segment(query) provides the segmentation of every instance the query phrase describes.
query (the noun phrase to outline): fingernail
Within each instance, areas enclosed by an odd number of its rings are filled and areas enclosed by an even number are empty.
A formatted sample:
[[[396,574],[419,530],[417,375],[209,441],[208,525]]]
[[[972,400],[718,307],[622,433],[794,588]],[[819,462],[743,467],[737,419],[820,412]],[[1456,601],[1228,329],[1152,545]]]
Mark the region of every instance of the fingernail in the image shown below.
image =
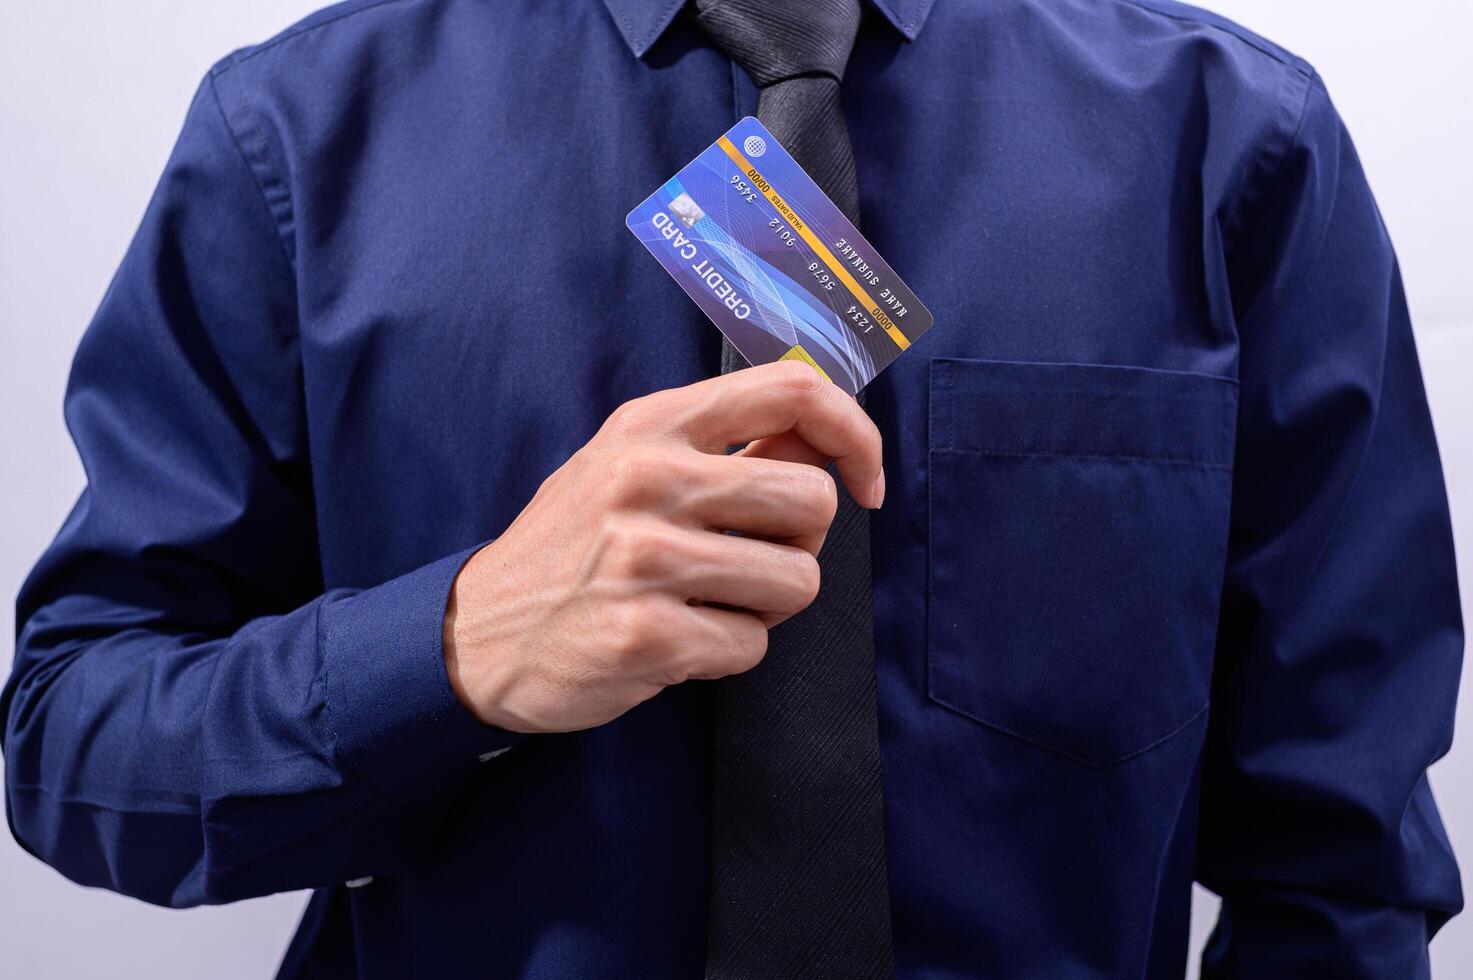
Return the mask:
[[[882,467],[872,489],[873,509],[879,509],[882,505],[885,493],[886,484],[884,471]]]

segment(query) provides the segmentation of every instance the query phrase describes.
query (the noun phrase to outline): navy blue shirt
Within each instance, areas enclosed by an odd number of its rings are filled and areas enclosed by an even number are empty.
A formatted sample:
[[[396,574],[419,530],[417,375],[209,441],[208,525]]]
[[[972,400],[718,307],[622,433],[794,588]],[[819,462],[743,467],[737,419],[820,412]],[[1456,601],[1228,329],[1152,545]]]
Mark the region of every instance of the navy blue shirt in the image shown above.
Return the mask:
[[[868,407],[885,435],[888,499],[873,519],[874,598],[889,867],[899,977],[1179,978],[1194,878],[1224,896],[1223,919],[1206,955],[1206,978],[1425,977],[1427,939],[1461,904],[1459,878],[1424,772],[1449,746],[1462,645],[1448,512],[1396,260],[1356,156],[1318,76],[1301,60],[1215,16],[1159,0],[872,0],[843,86],[867,234],[934,312],[937,325],[869,387]],[[65,407],[89,485],[20,595],[15,670],[4,692],[6,804],[16,838],[71,879],[174,907],[316,888],[284,976],[700,977],[707,903],[711,685],[687,683],[592,731],[520,738],[479,726],[451,695],[440,648],[446,592],[469,551],[500,534],[538,487],[626,399],[709,376],[720,356],[716,331],[623,226],[623,214],[757,103],[752,83],[698,33],[678,1],[358,0],[222,60],[205,78],[142,226],[79,349]]]

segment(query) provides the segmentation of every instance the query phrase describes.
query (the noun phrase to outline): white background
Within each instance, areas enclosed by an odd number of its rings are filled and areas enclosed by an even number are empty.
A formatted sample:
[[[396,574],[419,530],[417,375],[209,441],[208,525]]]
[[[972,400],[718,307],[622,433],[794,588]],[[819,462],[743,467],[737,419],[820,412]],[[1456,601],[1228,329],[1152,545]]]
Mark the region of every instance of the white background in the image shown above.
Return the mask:
[[[317,7],[315,0],[255,0],[231,3],[196,0],[0,0],[0,635],[14,635],[10,597],[69,509],[83,476],[63,427],[60,406],[71,354],[139,220],[199,79],[217,56],[266,37]],[[1319,68],[1356,139],[1402,259],[1458,533],[1461,577],[1473,594],[1473,241],[1473,109],[1473,5],[1464,0],[1214,0],[1214,8],[1305,56]],[[0,833],[0,975],[31,980],[112,976],[262,978],[272,975],[305,900],[298,894],[216,909],[166,911],[72,885],[23,853],[6,833]],[[1459,742],[1433,773],[1433,785],[1465,869],[1473,869],[1473,695],[1463,691]],[[1468,977],[1473,961],[1472,912],[1449,925],[1432,945],[1437,978]],[[1199,948],[1215,914],[1215,901],[1199,890],[1194,917],[1194,949]]]

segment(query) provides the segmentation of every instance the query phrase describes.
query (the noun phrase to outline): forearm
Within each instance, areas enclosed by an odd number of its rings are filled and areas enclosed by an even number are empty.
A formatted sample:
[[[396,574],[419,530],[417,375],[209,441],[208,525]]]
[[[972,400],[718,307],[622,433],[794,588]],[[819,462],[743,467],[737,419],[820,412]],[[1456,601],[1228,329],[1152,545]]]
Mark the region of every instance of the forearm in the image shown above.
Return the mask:
[[[71,594],[32,612],[21,634],[15,671],[5,692],[7,800],[13,832],[28,849],[72,879],[169,906],[215,903],[388,872],[406,861],[422,834],[415,831],[483,753],[508,744],[511,737],[480,725],[454,701],[444,675],[437,629],[449,583],[463,556],[455,556],[363,593],[326,595],[284,615],[258,618],[227,637],[209,638],[143,626],[157,616]],[[139,625],[103,632],[106,621],[138,620]]]

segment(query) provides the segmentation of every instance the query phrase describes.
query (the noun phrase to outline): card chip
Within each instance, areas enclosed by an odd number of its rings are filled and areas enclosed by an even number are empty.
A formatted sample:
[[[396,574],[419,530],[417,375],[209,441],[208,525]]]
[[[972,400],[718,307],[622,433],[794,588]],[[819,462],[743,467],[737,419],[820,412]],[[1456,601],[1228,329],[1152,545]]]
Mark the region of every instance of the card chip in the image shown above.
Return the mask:
[[[778,360],[795,360],[804,362],[816,370],[827,380],[832,381],[830,377],[811,355],[799,344],[795,344]]]

